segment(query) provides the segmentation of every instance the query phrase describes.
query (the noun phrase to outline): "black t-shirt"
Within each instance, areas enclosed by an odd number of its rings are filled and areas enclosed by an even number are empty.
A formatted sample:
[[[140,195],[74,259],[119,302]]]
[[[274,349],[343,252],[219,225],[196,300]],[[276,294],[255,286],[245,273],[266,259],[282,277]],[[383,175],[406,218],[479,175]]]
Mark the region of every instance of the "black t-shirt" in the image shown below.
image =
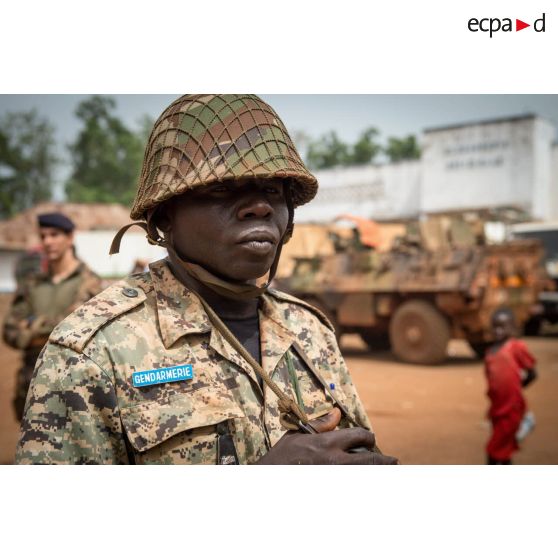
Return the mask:
[[[221,319],[229,329],[257,362],[261,364],[261,352],[259,328],[259,317],[257,313],[256,315],[248,318],[225,318],[221,317]]]

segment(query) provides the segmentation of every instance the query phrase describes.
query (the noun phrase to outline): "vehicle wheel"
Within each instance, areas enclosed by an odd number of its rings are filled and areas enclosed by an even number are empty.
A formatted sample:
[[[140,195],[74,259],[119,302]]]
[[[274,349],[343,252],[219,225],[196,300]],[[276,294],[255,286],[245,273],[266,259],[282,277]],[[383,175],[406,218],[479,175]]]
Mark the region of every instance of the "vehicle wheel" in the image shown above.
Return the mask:
[[[447,319],[434,307],[428,302],[421,300],[412,300],[402,304],[395,312],[390,323],[390,339],[395,356],[405,362],[420,364],[438,364],[444,361],[447,355],[447,347],[450,337],[450,328]]]
[[[470,347],[478,358],[483,360],[486,353],[486,351],[491,344],[490,342],[480,342],[468,341],[468,343]]]
[[[364,330],[359,333],[361,338],[367,345],[372,351],[380,351],[391,350],[391,345],[388,332],[376,332],[368,330]]]
[[[530,318],[524,325],[523,332],[524,330],[524,335],[529,336],[537,336],[540,334],[541,326],[541,320],[537,318]]]
[[[316,308],[326,316],[334,328],[335,332],[335,336],[337,340],[338,346],[340,343],[341,333],[340,329],[335,312],[326,306],[319,298],[313,297],[305,297],[303,300]]]

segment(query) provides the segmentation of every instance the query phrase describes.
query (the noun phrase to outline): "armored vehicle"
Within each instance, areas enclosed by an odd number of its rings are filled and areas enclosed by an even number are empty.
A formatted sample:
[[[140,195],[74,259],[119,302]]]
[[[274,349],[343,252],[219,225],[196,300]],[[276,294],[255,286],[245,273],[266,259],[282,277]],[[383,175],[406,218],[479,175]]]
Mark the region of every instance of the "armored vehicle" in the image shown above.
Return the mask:
[[[558,222],[548,222],[546,223],[523,223],[512,226],[512,233],[514,238],[535,239],[540,240],[544,247],[545,252],[544,263],[549,279],[543,290],[539,295],[539,313],[530,318],[525,325],[524,329],[525,335],[538,335],[544,322],[554,324],[558,324]]]
[[[384,252],[379,247],[382,242],[363,244],[355,228],[349,236],[342,237],[336,232],[330,234],[334,247],[331,253],[314,256],[296,256],[291,270],[278,281],[279,287],[321,309],[334,325],[339,338],[343,333],[358,333],[372,349],[391,348],[396,357],[405,362],[421,364],[435,364],[445,361],[450,338],[465,338],[477,355],[481,356],[491,339],[490,318],[496,308],[504,306],[511,308],[520,327],[530,318],[540,289],[543,251],[540,242],[533,240],[518,240],[490,246],[465,223],[445,223],[438,221],[412,224],[404,236],[397,237]]]

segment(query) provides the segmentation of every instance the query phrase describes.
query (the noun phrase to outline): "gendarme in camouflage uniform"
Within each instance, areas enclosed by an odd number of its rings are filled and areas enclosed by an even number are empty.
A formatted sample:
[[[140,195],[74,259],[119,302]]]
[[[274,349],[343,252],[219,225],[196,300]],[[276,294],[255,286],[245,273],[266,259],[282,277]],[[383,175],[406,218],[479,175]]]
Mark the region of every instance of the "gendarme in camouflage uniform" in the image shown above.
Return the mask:
[[[149,273],[132,277],[114,285],[81,307],[57,327],[41,357],[24,423],[17,459],[21,463],[216,463],[217,424],[230,420],[240,463],[252,463],[261,457],[286,431],[280,424],[276,398],[264,385],[263,394],[251,368],[210,323],[196,296],[178,282],[163,260],[152,265]],[[336,396],[364,425],[368,422],[336,344],[334,333],[324,319],[312,308],[286,295],[270,290],[262,299],[260,322],[263,367],[286,393],[296,398],[296,392],[288,371],[287,358],[292,362],[306,410],[311,417],[322,415],[333,403],[312,372],[312,368],[318,371],[325,382],[334,383]],[[189,382],[174,382],[139,388],[132,386],[132,373],[183,365],[192,364],[194,379]]]
[[[197,294],[176,278],[166,259],[151,265],[148,273],[134,275],[114,285],[76,310],[53,331],[40,359],[30,393],[17,454],[18,463],[155,463],[214,464],[219,462],[219,441],[224,429],[232,436],[239,464],[255,463],[286,434],[277,397],[210,319]],[[306,170],[277,114],[258,97],[246,95],[199,95],[180,98],[165,111],[156,123],[148,145],[132,218],[147,219],[150,241],[160,241],[150,222],[151,211],[164,201],[197,186],[237,178],[282,178],[293,180],[292,199],[295,206],[310,200],[316,194],[316,179]],[[339,350],[330,324],[319,311],[294,298],[264,286],[258,299],[261,366],[278,387],[304,410],[309,419],[323,415],[335,405],[344,411],[341,426],[359,424],[371,429]],[[140,380],[169,373],[168,381],[140,387],[133,385],[139,371]],[[172,381],[189,365],[192,373],[188,381]]]

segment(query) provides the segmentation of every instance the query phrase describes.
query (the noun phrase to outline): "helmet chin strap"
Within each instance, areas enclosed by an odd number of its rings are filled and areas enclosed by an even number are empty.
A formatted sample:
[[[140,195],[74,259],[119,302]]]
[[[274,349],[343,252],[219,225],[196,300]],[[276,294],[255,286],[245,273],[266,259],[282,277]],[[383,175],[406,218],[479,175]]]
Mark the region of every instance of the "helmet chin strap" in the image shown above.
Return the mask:
[[[147,238],[150,244],[158,245],[167,249],[172,267],[182,281],[180,276],[185,272],[219,295],[229,298],[240,300],[247,300],[257,298],[267,290],[276,273],[283,245],[290,240],[293,232],[294,209],[291,196],[290,186],[286,186],[285,193],[289,216],[286,230],[278,245],[272,265],[268,273],[267,280],[253,283],[249,282],[239,282],[229,281],[217,276],[198,264],[186,261],[179,256],[174,247],[171,233],[167,233],[165,237],[161,237],[152,219],[155,210],[150,211],[147,216],[147,222],[135,222],[122,227],[115,236],[112,242],[109,254],[119,253],[122,237],[129,228],[135,225],[142,227],[147,232]]]
[[[183,272],[192,277],[216,293],[222,296],[239,300],[246,300],[256,298],[265,292],[269,282],[262,284],[256,284],[228,281],[219,277],[200,265],[182,259],[174,249],[172,241],[168,237],[165,246],[168,250],[171,267],[179,279],[183,280]]]

